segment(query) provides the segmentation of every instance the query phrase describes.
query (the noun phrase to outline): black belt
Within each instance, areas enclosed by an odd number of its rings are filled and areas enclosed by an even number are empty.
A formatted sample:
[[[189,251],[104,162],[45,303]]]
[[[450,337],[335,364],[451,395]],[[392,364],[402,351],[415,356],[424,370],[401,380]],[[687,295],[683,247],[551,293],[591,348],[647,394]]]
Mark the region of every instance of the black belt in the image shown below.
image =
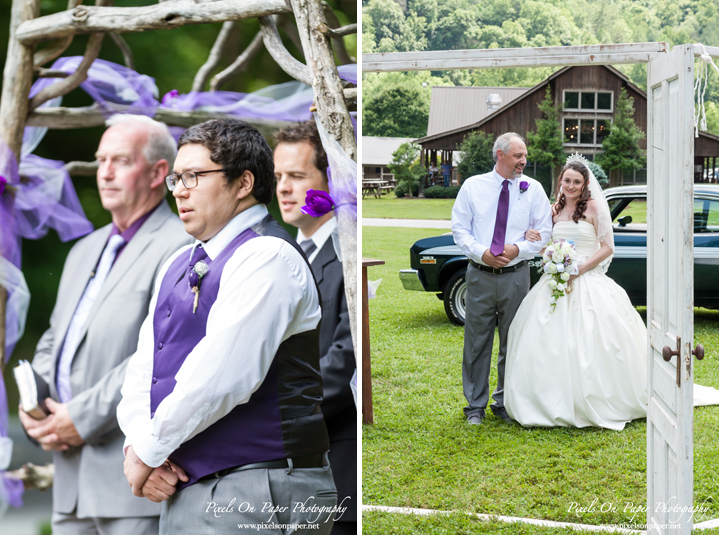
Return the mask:
[[[289,458],[253,463],[242,465],[221,470],[203,477],[200,480],[223,477],[231,473],[247,470],[256,469],[279,469],[283,468],[291,470],[298,468],[310,468],[323,467],[329,464],[325,454],[316,454],[302,457]]]
[[[471,259],[470,258],[469,262],[472,266],[480,270],[491,273],[496,275],[501,274],[514,272],[519,269],[527,265],[527,261],[524,260],[512,266],[501,268],[494,268],[480,264]]]

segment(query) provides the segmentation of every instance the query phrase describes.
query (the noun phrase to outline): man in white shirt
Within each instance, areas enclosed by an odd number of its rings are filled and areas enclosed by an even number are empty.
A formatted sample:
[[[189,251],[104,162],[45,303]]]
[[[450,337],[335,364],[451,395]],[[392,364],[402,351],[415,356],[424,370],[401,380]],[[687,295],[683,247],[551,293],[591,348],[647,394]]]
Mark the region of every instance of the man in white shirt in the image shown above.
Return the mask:
[[[511,422],[503,403],[503,384],[508,330],[516,311],[529,289],[529,269],[527,261],[535,256],[551,236],[552,224],[550,204],[540,182],[523,175],[527,153],[524,141],[518,134],[510,132],[498,137],[492,150],[496,165],[492,172],[469,178],[463,184],[452,211],[452,229],[454,240],[469,258],[466,276],[465,332],[462,370],[464,395],[469,405],[463,409],[470,424],[481,425],[489,397],[489,377],[495,325],[499,328],[498,382],[493,397],[492,412],[506,422]],[[541,240],[533,242],[525,241],[525,233],[530,227],[541,232]]]
[[[330,440],[329,457],[338,491],[338,504],[347,509],[336,514],[332,535],[357,534],[357,412],[350,384],[356,366],[351,335],[348,309],[346,300],[342,265],[336,256],[332,235],[336,235],[337,223],[332,211],[318,217],[313,217],[302,212],[308,189],[329,191],[327,172],[328,163],[314,119],[279,130],[275,137],[278,143],[275,149],[274,159],[277,184],[276,191],[283,220],[298,228],[297,241],[307,255],[320,289],[323,315],[320,333],[320,364],[323,383],[323,402],[321,407],[326,421]]]
[[[135,495],[164,502],[160,523],[160,534],[228,533],[266,529],[296,529],[295,533],[330,533],[337,496],[327,458],[329,443],[321,410],[322,386],[319,371],[319,325],[321,313],[316,284],[305,256],[291,237],[269,215],[265,205],[271,201],[274,184],[272,151],[256,129],[237,120],[225,119],[193,126],[181,136],[173,174],[166,177],[187,232],[197,241],[179,251],[160,269],[149,315],[141,330],[137,353],[130,359],[117,418],[125,435],[125,473]]]

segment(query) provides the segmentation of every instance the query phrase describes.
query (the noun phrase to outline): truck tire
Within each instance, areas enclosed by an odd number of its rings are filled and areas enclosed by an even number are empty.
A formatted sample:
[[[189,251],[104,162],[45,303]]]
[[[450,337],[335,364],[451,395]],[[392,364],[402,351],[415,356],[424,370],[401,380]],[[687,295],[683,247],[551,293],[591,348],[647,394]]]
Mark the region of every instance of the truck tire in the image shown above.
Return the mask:
[[[451,322],[460,326],[464,326],[465,322],[465,306],[466,284],[465,276],[467,268],[463,268],[454,274],[449,280],[443,290],[445,311]]]

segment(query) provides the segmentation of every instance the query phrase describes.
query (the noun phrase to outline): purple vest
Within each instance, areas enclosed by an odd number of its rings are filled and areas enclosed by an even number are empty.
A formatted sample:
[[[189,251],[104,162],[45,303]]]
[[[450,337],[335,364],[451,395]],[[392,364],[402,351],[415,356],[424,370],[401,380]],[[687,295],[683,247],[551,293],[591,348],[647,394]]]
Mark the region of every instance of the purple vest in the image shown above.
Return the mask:
[[[185,469],[191,481],[179,484],[178,490],[211,473],[245,464],[321,453],[330,449],[326,430],[319,406],[322,400],[322,385],[319,370],[319,325],[315,330],[293,336],[281,344],[263,382],[247,403],[236,406],[230,413],[179,447],[168,458]],[[266,235],[282,238],[301,252],[292,239],[269,215],[262,222],[242,232],[213,260],[205,259],[210,269],[202,280],[199,304],[196,313],[192,312],[194,296],[189,287],[187,270],[190,262],[190,250],[183,253],[172,263],[161,283],[153,321],[155,343],[151,392],[151,418],[162,400],[172,392],[176,383],[174,378],[189,353],[205,335],[208,314],[217,297],[222,272],[226,263],[238,248],[250,240]]]

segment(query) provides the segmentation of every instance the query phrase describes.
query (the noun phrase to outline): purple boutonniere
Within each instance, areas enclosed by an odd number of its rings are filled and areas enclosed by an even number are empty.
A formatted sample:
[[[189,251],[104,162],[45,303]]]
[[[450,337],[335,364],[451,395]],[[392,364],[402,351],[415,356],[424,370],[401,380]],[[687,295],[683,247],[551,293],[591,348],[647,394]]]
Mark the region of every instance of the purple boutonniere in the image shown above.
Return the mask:
[[[189,277],[189,283],[191,290],[195,295],[193,306],[193,314],[195,313],[199,303],[199,299],[200,287],[202,278],[206,275],[209,270],[209,266],[203,261],[201,260],[192,266]]]
[[[334,202],[330,195],[326,191],[309,189],[305,200],[306,204],[300,208],[302,212],[313,217],[320,217],[330,212],[334,207]]]
[[[526,181],[521,181],[520,184],[519,189],[520,187],[520,193],[523,193],[527,191],[529,187],[529,183]]]

